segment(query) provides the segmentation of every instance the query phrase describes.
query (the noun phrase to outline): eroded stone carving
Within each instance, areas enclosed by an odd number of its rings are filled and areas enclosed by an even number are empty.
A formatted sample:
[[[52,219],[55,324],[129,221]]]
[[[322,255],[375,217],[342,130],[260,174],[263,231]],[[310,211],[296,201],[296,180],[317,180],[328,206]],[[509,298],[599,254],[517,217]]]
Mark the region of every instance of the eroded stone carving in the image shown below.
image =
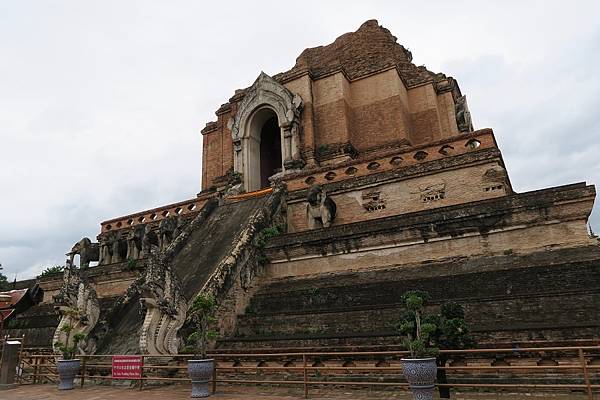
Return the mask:
[[[151,354],[177,354],[180,344],[180,340],[177,333],[184,324],[187,310],[187,303],[181,293],[181,285],[169,265],[163,252],[153,251],[149,255],[147,265],[140,288],[141,292],[140,303],[146,311],[139,341],[140,350],[144,353]]]
[[[71,264],[73,264],[73,262],[75,255],[80,255],[80,268],[88,268],[91,261],[100,261],[100,247],[99,243],[93,243],[89,238],[85,237],[73,246],[71,250],[67,255]]]
[[[443,181],[439,183],[436,183],[428,185],[423,185],[419,186],[419,191],[415,193],[420,196],[422,202],[426,203],[430,202],[444,199],[446,196],[445,188],[446,190],[446,185]]]
[[[466,96],[463,95],[457,99],[455,107],[457,124],[459,131],[464,132],[472,132],[473,128],[470,111],[469,110],[467,104]]]
[[[119,236],[118,232],[109,232],[103,239],[100,245],[100,254],[99,263],[104,265],[118,262],[123,261],[123,257],[121,255],[121,247],[127,245]]]
[[[88,280],[81,276],[80,270],[75,267],[69,259],[67,259],[63,277],[63,284],[58,294],[53,297],[54,303],[58,304],[55,308],[61,313],[61,318],[53,337],[53,350],[58,353],[57,343],[66,343],[66,332],[63,331],[63,327],[68,325],[73,327],[72,334],[79,333],[86,335],[92,330],[97,323],[100,315],[100,307],[95,290]],[[95,343],[87,338],[79,343],[79,352],[83,354],[92,354],[95,350]]]
[[[509,185],[508,176],[505,169],[498,165],[493,167],[486,170],[482,177],[482,182],[484,186],[484,191],[495,191],[503,189],[509,189]]]
[[[153,246],[159,247],[159,240],[158,236],[151,227],[152,226],[146,224],[144,234],[142,241],[142,256],[146,256],[151,254],[152,245]]]
[[[142,257],[142,244],[146,229],[146,225],[138,225],[130,229],[127,235],[127,259],[138,259]]]
[[[363,208],[369,212],[384,210],[386,207],[386,203],[382,196],[380,191],[371,190],[366,192],[362,194],[362,198],[363,202],[362,204]]]
[[[159,248],[164,251],[169,245],[179,232],[181,228],[182,222],[179,217],[173,216],[164,219],[160,221],[159,226],[159,233],[158,238],[159,244]]]
[[[307,211],[308,229],[316,229],[322,227],[328,228],[327,227],[331,226],[336,214],[336,203],[329,197],[327,195],[320,185],[312,185],[308,192],[307,199],[308,202],[307,207]]]

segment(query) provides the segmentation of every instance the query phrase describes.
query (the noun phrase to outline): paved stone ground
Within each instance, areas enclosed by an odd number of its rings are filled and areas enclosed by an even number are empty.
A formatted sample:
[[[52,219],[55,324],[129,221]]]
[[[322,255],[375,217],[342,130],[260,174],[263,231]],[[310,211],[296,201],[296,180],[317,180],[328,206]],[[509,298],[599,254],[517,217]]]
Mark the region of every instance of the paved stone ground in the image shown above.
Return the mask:
[[[190,387],[186,385],[176,385],[146,388],[141,392],[137,389],[130,388],[92,385],[70,391],[58,391],[55,385],[24,385],[15,389],[0,391],[0,399],[5,400],[97,400],[110,399],[133,400],[181,400],[190,398]],[[301,389],[245,387],[221,387],[216,395],[210,398],[222,400],[298,400],[303,398]],[[365,389],[361,390],[326,390],[312,389],[310,393],[310,399],[330,400],[347,399],[359,400],[376,399],[396,399],[407,400],[413,398],[405,391],[370,391]],[[526,393],[454,393],[451,398],[457,400],[516,400],[533,399],[572,400],[587,399],[585,395],[578,393],[561,394],[557,393],[540,393],[536,394]]]

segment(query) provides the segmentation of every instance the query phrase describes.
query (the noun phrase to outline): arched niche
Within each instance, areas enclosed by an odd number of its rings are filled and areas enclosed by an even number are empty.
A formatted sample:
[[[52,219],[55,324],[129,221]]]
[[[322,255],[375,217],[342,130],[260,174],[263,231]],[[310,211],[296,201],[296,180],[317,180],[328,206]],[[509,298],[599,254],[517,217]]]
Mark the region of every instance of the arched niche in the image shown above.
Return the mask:
[[[234,118],[230,122],[230,128],[232,133],[234,157],[234,171],[242,174],[245,191],[253,191],[265,186],[265,168],[276,170],[273,166],[278,160],[272,160],[260,159],[268,154],[274,155],[277,145],[272,142],[267,144],[264,140],[268,135],[273,141],[272,134],[272,126],[268,126],[276,118],[279,129],[279,143],[281,154],[281,171],[285,172],[303,165],[300,155],[298,127],[300,114],[302,109],[302,100],[299,95],[292,93],[272,78],[262,72],[252,86],[247,90]],[[266,135],[265,129],[270,130]]]

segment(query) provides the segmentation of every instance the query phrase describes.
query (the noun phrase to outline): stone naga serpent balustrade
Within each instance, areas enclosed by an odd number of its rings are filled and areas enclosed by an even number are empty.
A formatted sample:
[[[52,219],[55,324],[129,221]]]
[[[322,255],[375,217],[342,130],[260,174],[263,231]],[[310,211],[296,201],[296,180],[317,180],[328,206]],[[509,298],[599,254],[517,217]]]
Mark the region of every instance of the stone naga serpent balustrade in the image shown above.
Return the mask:
[[[217,199],[211,199],[204,206],[198,215],[182,229],[181,233],[174,239],[164,251],[154,248],[150,252],[146,269],[141,277],[132,284],[140,294],[140,303],[145,310],[145,314],[139,341],[139,347],[141,352],[149,354],[177,354],[180,346],[180,338],[176,335],[185,322],[188,307],[186,299],[182,294],[181,283],[171,268],[171,262],[185,244],[192,232],[203,225],[218,203]]]
[[[80,333],[86,335],[96,326],[100,316],[100,307],[96,292],[86,277],[82,276],[82,271],[76,267],[67,259],[63,277],[63,284],[58,294],[53,296],[53,300],[56,305],[55,307],[61,315],[60,321],[55,331],[53,338],[53,348],[55,353],[58,353],[57,343],[67,344],[67,333],[63,330],[65,326],[72,326],[71,337],[76,333]],[[95,350],[95,342],[86,338],[79,345],[79,352],[85,354],[92,354]]]
[[[164,253],[157,251],[150,254],[144,276],[144,283],[140,286],[141,292],[140,303],[146,309],[139,342],[140,349],[143,353],[152,354],[176,354],[180,346],[180,340],[176,334],[185,322],[187,307],[187,302],[181,294],[181,285],[176,276],[172,272]]]
[[[188,305],[182,293],[181,285],[176,275],[171,268],[172,261],[187,242],[192,232],[201,227],[212,210],[205,206],[199,216],[183,229],[182,233],[175,238],[164,252],[156,251],[151,252],[149,263],[140,286],[141,297],[140,301],[146,310],[139,343],[141,352],[152,354],[176,354],[180,346],[180,339],[177,334],[186,321]],[[275,188],[263,205],[254,211],[248,219],[241,232],[234,238],[229,255],[223,258],[200,292],[213,296],[218,304],[230,294],[230,290],[239,287],[244,291],[249,287],[252,280],[257,276],[262,265],[259,259],[259,251],[254,244],[255,239],[262,229],[272,224],[275,216],[281,214],[286,190],[282,185]],[[231,313],[223,309],[218,312],[222,331],[231,331],[231,322],[235,320],[235,312]],[[245,301],[238,293],[232,295],[235,301]]]
[[[261,250],[255,245],[255,240],[262,230],[277,223],[285,223],[286,195],[288,190],[284,184],[278,183],[263,206],[256,210],[248,220],[240,233],[234,238],[229,255],[223,258],[215,270],[209,277],[198,294],[204,294],[213,297],[217,304],[217,318],[221,334],[228,335],[232,334],[235,328],[237,310],[245,308],[250,296],[248,291],[253,281],[261,272],[263,265]],[[226,302],[228,306],[223,306]]]

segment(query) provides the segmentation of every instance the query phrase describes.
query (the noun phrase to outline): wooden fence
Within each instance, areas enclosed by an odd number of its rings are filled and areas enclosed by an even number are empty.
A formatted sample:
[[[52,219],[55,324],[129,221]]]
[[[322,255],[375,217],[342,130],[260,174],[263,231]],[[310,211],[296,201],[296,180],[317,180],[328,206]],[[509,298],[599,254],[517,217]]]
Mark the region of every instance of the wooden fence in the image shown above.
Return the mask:
[[[447,350],[442,350],[440,354],[449,360],[442,368],[447,374],[448,383],[438,383],[438,386],[457,388],[542,391],[550,390],[577,391],[585,393],[589,400],[593,400],[593,393],[600,391],[600,346],[581,346],[577,347],[547,347]],[[280,385],[297,385],[303,387],[305,397],[309,396],[310,387],[330,385],[346,386],[395,387],[407,389],[408,385],[402,376],[401,358],[408,354],[404,351],[339,351],[333,352],[245,353],[219,353],[210,355],[215,361],[215,371],[212,381],[213,391],[217,391],[218,384],[253,385],[257,384]],[[193,359],[192,355],[142,355],[143,364],[142,377],[136,381],[141,391],[147,381],[187,382],[187,359]],[[20,384],[31,384],[56,382],[58,378],[56,371],[56,356],[49,354],[31,354],[23,353],[20,359],[18,379]],[[81,356],[80,386],[96,380],[112,380],[111,369],[112,354]]]

